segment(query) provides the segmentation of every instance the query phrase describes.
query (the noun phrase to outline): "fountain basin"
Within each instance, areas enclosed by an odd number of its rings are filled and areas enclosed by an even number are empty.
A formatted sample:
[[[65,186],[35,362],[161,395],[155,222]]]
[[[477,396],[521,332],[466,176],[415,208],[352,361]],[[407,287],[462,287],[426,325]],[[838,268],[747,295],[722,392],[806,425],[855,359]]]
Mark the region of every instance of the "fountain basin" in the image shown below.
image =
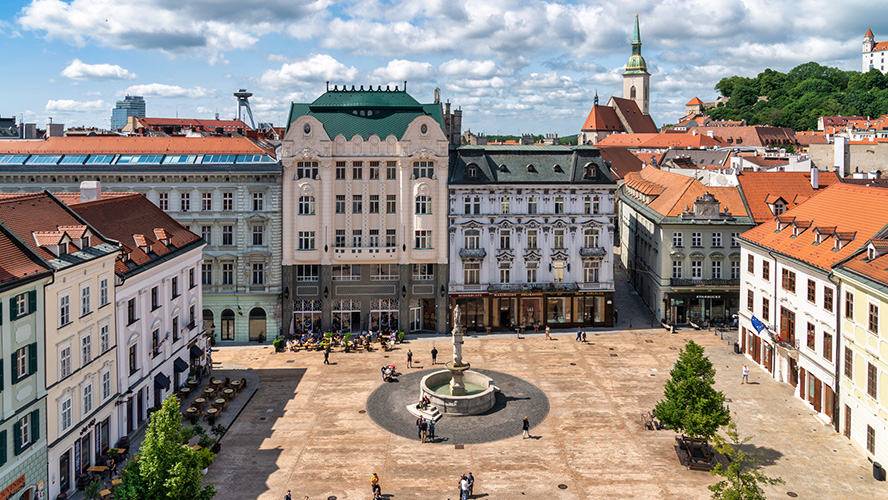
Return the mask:
[[[436,406],[442,415],[455,416],[477,415],[486,412],[494,406],[496,388],[491,378],[478,372],[470,370],[463,371],[463,378],[467,394],[460,396],[453,396],[449,394],[451,375],[450,370],[441,370],[427,375],[422,378],[420,385],[422,395],[428,397],[432,405]]]

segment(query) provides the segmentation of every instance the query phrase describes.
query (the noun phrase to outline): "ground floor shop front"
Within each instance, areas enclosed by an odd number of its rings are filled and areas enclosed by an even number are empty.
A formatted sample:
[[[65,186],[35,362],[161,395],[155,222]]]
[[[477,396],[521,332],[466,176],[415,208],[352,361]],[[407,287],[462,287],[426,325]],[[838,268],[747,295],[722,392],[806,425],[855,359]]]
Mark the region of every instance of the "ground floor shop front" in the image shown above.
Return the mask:
[[[734,315],[738,312],[739,292],[735,291],[726,292],[666,292],[663,299],[666,323],[679,325],[691,323],[701,324],[707,321],[718,323],[731,323]]]
[[[266,342],[271,342],[281,332],[280,307],[280,296],[276,294],[255,293],[227,294],[203,293],[203,328],[212,333],[216,342],[255,342],[262,339]]]
[[[557,294],[481,293],[451,294],[450,299],[450,311],[458,305],[460,309],[460,321],[465,330],[471,332],[503,331],[523,328],[528,331],[535,330],[543,330],[547,325],[551,328],[590,327],[611,327],[614,323],[614,291],[595,291]]]
[[[55,499],[63,491],[70,496],[76,489],[78,478],[87,474],[87,469],[112,447],[116,446],[117,424],[113,415],[115,408],[113,397],[88,420],[77,426],[50,446],[48,453],[49,485],[49,499]]]

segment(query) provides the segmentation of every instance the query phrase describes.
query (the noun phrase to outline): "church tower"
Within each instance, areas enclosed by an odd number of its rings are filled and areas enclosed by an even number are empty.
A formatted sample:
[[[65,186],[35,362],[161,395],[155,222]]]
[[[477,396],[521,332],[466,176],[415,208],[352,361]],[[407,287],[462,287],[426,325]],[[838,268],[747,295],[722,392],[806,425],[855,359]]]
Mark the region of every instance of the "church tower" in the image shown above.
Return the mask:
[[[647,70],[646,63],[641,54],[641,45],[638,15],[636,14],[634,33],[632,44],[632,54],[627,63],[626,68],[623,74],[623,98],[634,100],[643,114],[649,115],[650,87],[650,75]]]

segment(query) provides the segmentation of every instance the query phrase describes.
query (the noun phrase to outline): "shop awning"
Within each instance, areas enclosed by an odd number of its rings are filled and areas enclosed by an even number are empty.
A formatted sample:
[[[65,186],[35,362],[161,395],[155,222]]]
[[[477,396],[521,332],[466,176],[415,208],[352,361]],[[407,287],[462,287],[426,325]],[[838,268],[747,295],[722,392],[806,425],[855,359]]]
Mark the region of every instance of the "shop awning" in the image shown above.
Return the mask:
[[[158,373],[154,379],[154,384],[156,388],[168,389],[170,385],[170,379],[162,373]]]
[[[203,353],[203,352],[199,347],[195,345],[190,348],[190,355],[191,359],[200,358],[202,357]]]
[[[174,362],[174,371],[177,373],[184,372],[189,370],[189,364],[181,358],[176,358]]]

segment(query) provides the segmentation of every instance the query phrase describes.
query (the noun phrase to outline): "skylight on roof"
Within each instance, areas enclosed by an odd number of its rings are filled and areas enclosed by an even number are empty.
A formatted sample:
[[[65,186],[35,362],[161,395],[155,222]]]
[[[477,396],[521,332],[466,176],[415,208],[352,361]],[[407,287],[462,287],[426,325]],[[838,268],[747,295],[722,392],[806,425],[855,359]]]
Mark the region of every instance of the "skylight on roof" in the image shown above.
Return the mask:
[[[57,164],[61,158],[61,155],[35,155],[30,158],[27,163],[30,164]]]
[[[2,155],[0,158],[0,164],[23,164],[29,156],[27,155]]]
[[[87,157],[87,155],[66,155],[61,159],[60,164],[83,164]]]
[[[240,164],[241,163],[266,163],[275,162],[272,158],[267,155],[261,154],[257,154],[253,155],[237,155],[236,162]]]
[[[205,155],[202,163],[234,163],[237,155]]]
[[[114,160],[114,155],[90,155],[85,164],[109,164]]]
[[[117,159],[117,164],[157,164],[162,161],[163,155],[122,155]]]
[[[166,164],[187,164],[194,163],[197,158],[197,155],[166,155],[161,163]]]

